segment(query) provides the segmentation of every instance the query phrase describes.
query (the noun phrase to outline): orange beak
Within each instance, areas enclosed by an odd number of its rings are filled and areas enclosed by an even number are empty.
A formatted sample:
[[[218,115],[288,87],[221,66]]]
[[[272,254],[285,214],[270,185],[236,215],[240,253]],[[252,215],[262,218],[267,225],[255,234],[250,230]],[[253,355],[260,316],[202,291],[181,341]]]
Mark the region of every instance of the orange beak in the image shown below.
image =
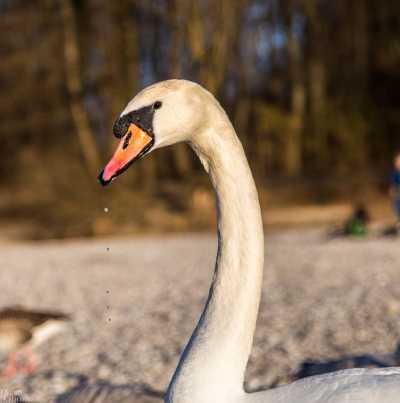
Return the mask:
[[[127,131],[121,140],[116,151],[111,159],[101,173],[100,172],[99,179],[100,183],[104,186],[108,185],[111,181],[123,172],[135,161],[141,157],[144,153],[150,149],[154,142],[154,138],[137,126],[133,124],[130,124]]]

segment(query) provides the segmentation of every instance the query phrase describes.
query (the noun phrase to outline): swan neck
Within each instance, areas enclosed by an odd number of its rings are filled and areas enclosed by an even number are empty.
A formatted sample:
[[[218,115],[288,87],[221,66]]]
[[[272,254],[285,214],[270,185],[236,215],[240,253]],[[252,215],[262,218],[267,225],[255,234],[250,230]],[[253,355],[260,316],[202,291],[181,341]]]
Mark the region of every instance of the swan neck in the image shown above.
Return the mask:
[[[183,353],[179,364],[169,388],[167,402],[181,403],[202,401],[219,402],[229,401],[233,396],[243,392],[244,376],[252,344],[261,293],[264,249],[262,221],[256,188],[250,169],[241,144],[231,124],[222,116],[217,127],[209,128],[192,146],[210,176],[216,195],[218,231],[218,250],[214,275],[206,304],[198,323]]]

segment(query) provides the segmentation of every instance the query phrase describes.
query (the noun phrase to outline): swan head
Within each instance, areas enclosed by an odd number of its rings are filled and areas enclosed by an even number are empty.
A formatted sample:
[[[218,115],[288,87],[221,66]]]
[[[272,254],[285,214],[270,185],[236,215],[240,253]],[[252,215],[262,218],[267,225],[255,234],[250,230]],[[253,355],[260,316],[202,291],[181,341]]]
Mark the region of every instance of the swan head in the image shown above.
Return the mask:
[[[192,136],[197,132],[204,121],[205,103],[200,101],[205,92],[198,84],[184,80],[168,80],[149,86],[136,95],[127,105],[114,124],[113,130],[114,134],[119,140],[119,144],[113,156],[99,176],[99,180],[102,185],[106,185],[127,169],[133,163],[155,149],[181,142],[191,141]]]

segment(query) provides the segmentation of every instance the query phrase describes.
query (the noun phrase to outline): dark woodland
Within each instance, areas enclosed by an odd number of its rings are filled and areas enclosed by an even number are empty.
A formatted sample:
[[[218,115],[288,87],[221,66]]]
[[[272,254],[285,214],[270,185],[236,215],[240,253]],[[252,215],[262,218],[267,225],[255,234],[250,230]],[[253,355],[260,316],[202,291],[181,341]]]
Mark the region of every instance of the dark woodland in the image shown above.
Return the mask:
[[[113,186],[104,190],[97,183],[98,172],[115,147],[112,126],[115,119],[128,101],[142,88],[154,82],[170,78],[184,78],[199,82],[216,95],[228,113],[244,145],[262,194],[271,203],[322,203],[343,198],[354,201],[364,192],[386,193],[393,154],[400,148],[400,2],[367,0],[119,0],[0,0],[0,221],[7,224],[29,225],[28,238],[83,236],[140,230],[161,230],[209,226],[209,220],[202,218],[203,210],[213,215],[211,188],[191,150],[185,145],[158,151],[136,165]]]

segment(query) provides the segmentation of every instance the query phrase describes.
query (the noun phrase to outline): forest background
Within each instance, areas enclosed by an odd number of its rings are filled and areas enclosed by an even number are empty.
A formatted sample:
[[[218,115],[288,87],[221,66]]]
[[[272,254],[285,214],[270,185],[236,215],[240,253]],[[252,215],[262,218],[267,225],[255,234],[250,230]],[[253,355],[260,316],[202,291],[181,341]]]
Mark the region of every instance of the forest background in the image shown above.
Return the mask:
[[[389,174],[393,155],[400,146],[400,2],[365,0],[119,0],[0,0],[0,221],[4,233],[34,239],[42,238],[103,235],[135,232],[206,229],[214,222],[214,200],[209,182],[188,146],[182,145],[158,151],[135,165],[113,186],[103,190],[97,183],[97,175],[116,145],[111,131],[113,122],[128,101],[142,88],[156,81],[172,78],[185,78],[199,82],[216,95],[230,116],[245,148],[259,187],[263,206],[282,209],[276,222],[285,223],[288,215],[299,218],[312,211],[311,223],[325,205],[366,202],[375,205],[386,203]],[[323,217],[332,218],[331,210]],[[315,206],[309,211],[301,206]]]

